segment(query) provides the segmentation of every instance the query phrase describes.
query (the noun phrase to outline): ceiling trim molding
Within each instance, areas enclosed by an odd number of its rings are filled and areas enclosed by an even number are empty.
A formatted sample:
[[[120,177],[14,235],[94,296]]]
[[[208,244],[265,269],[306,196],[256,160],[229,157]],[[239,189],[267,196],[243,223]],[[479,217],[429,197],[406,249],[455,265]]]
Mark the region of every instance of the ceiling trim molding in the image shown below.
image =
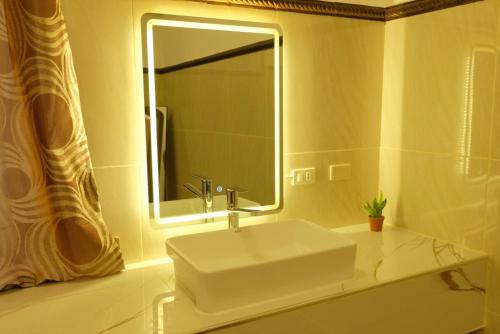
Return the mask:
[[[417,15],[448,8],[472,3],[484,0],[417,0],[392,6],[385,8],[385,21],[393,20],[406,17]]]
[[[467,4],[483,0],[417,0],[388,7],[379,7],[355,4],[350,4],[339,2],[331,2],[315,0],[188,0],[190,1],[221,5],[274,10],[300,13],[360,19],[385,22],[386,21],[407,17]]]
[[[381,7],[377,7],[362,5],[341,3],[339,2],[331,2],[315,0],[190,0],[197,2],[202,2],[210,4],[217,4],[233,6],[275,10],[309,14],[343,17],[379,21],[385,21],[385,9]]]

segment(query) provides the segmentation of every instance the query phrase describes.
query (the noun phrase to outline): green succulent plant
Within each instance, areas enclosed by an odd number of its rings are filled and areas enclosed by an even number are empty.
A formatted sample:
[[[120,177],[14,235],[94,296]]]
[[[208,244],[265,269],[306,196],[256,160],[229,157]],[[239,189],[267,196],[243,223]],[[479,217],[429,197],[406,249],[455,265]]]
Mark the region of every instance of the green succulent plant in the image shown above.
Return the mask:
[[[385,207],[387,202],[387,198],[384,198],[382,191],[380,191],[377,197],[375,197],[371,203],[369,201],[363,202],[363,209],[367,212],[369,216],[374,217],[381,217],[383,216],[382,212]]]

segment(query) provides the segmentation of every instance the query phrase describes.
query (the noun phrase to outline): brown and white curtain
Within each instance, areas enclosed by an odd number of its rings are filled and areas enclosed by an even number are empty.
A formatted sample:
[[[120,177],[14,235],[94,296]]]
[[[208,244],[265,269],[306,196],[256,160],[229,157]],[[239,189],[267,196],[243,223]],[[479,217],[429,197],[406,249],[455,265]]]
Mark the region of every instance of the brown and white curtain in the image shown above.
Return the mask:
[[[0,290],[14,286],[33,286],[45,281],[63,281],[81,277],[101,276],[117,272],[124,268],[119,245],[113,239],[103,221],[81,113],[78,88],[68,38],[59,0],[0,0]]]

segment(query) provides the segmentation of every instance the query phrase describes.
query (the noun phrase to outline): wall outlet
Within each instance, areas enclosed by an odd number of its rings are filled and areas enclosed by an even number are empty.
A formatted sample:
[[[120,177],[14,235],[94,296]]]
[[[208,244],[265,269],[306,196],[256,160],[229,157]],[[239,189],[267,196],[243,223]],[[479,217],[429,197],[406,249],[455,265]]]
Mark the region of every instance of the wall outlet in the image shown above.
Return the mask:
[[[303,185],[314,184],[316,179],[316,170],[313,166],[312,168],[308,168],[296,169],[292,170],[292,185],[296,186],[297,185]]]
[[[336,181],[349,180],[351,177],[351,164],[347,163],[343,164],[334,164],[329,166],[329,180],[332,181]]]

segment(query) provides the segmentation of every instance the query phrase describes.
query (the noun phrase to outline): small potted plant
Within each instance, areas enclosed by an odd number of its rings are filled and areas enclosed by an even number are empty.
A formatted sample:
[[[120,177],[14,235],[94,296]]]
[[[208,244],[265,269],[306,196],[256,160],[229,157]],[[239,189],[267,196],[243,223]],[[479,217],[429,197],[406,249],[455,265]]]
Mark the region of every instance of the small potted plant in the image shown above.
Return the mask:
[[[371,203],[367,201],[363,203],[363,209],[368,213],[368,217],[370,226],[370,230],[376,232],[381,232],[383,223],[385,217],[382,214],[387,202],[387,199],[383,197],[383,193],[380,191],[377,197],[375,197]]]

